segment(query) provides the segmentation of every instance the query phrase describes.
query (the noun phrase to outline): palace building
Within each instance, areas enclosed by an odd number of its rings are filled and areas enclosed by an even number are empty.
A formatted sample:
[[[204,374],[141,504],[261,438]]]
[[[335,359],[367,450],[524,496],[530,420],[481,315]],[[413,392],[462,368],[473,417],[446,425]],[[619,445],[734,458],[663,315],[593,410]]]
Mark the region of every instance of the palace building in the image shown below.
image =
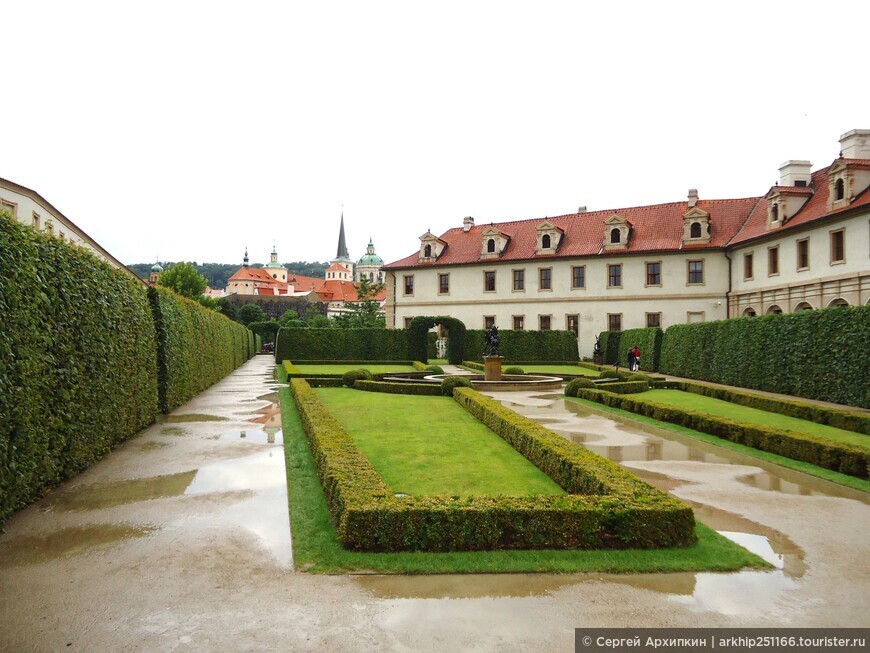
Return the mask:
[[[476,225],[472,218],[438,236],[430,232],[422,234],[417,252],[385,267],[387,291],[386,314],[388,327],[404,327],[416,315],[441,315],[459,318],[470,328],[569,330],[577,334],[580,355],[590,357],[598,332],[648,327],[840,306],[862,305],[870,302],[870,130],[853,130],[840,137],[841,154],[831,165],[813,172],[809,161],[788,161],[780,167],[780,182],[761,196],[733,199],[702,199],[694,188],[682,202],[577,213],[553,217]]]

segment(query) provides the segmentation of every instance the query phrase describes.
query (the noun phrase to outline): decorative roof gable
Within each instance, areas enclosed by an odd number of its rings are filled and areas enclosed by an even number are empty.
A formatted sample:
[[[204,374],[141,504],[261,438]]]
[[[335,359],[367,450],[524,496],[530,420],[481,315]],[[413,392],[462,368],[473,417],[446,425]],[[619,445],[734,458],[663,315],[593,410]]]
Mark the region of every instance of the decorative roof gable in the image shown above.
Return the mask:
[[[482,259],[498,258],[503,254],[511,237],[492,226],[483,229],[480,256]]]
[[[604,247],[605,251],[620,250],[627,249],[631,233],[632,225],[629,221],[617,214],[613,214],[604,221],[605,227],[605,232]]]
[[[536,255],[548,255],[555,254],[562,242],[565,232],[562,228],[559,227],[549,220],[545,220],[536,226]]]
[[[421,244],[418,258],[420,263],[434,263],[446,248],[448,244],[427,230],[427,232],[420,237]]]
[[[682,240],[683,244],[706,244],[710,242],[711,234],[710,213],[696,206],[687,211],[683,216],[683,231]]]

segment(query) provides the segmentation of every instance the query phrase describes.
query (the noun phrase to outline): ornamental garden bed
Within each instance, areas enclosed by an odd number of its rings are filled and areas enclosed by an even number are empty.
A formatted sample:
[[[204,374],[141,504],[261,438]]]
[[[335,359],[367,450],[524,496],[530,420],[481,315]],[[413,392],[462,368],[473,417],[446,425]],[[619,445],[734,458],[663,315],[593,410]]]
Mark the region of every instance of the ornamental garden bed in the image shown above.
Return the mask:
[[[694,532],[697,542],[686,547],[653,549],[538,549],[532,550],[506,549],[436,552],[423,551],[371,552],[346,549],[330,512],[333,506],[328,502],[326,488],[332,488],[338,479],[328,477],[326,482],[321,482],[310,444],[297,406],[288,387],[280,388],[291,527],[293,532],[294,563],[297,570],[316,573],[355,572],[402,573],[580,572],[664,572],[709,570],[726,571],[744,568],[769,568],[763,560],[700,523],[695,523]],[[359,392],[369,401],[378,402],[383,395]],[[279,379],[287,379],[279,367]]]
[[[577,397],[702,432],[739,444],[862,479],[867,479],[870,460],[870,442],[864,434],[740,404],[677,389],[655,389],[633,395],[619,395],[605,391],[606,385],[596,389],[582,388],[577,389]],[[814,414],[837,413],[829,418],[841,424],[850,424],[863,429],[863,417],[856,414],[851,421],[844,411],[829,411],[825,408],[813,407]]]
[[[351,436],[303,379],[291,379],[291,388],[311,447],[329,508],[344,548],[372,551],[426,550],[443,551],[504,549],[599,548],[648,548],[689,546],[696,541],[692,509],[644,482],[620,466],[574,444],[467,387],[454,390],[455,400],[565,490],[564,494],[537,494],[530,496],[486,496],[463,495],[458,487],[449,494],[410,496],[387,483]],[[418,431],[441,419],[435,398],[419,397],[432,403],[428,409],[418,414]],[[371,397],[386,398],[390,395],[366,393],[375,411],[379,402]],[[464,447],[467,456],[475,456],[474,447]]]

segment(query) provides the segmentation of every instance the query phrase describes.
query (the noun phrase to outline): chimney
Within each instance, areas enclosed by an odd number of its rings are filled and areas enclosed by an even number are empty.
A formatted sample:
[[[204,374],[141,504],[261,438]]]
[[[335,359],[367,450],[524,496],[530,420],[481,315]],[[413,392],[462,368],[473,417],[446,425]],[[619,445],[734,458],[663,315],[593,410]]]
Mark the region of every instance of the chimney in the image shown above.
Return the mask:
[[[698,190],[691,187],[688,191],[688,207],[692,208],[696,206],[699,200]]]
[[[588,212],[587,211],[587,207],[584,205],[582,205],[578,207],[577,213],[580,214]]]
[[[463,232],[469,232],[474,225],[474,217],[468,216],[463,219]]]
[[[870,130],[862,129],[854,129],[840,136],[841,157],[849,159],[870,159]]]
[[[799,186],[806,187],[810,186],[811,180],[811,165],[810,161],[800,160],[790,160],[779,166],[780,176],[780,180],[779,185],[788,187]]]

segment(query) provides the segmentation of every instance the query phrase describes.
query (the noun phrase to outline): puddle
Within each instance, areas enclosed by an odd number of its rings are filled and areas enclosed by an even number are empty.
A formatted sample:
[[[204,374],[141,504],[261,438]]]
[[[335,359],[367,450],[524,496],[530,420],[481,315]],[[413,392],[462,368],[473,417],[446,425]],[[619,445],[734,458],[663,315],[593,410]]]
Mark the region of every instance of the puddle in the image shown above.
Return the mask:
[[[222,441],[233,441],[250,442],[258,444],[283,445],[283,432],[279,429],[268,428],[263,430],[257,429],[247,429],[232,431],[211,439],[218,439]]]
[[[152,451],[166,448],[172,445],[168,444],[170,443],[155,441],[151,441],[140,444],[137,448],[141,451]]]
[[[192,413],[190,414],[168,415],[164,417],[164,423],[203,422],[212,422],[229,421],[228,418],[219,416],[204,414],[196,414]]]
[[[185,472],[168,475],[88,485],[82,485],[59,491],[46,497],[41,507],[43,511],[59,510],[70,511],[97,510],[130,503],[183,495],[197,474],[197,469]]]
[[[127,540],[146,536],[158,529],[148,526],[134,526],[122,524],[106,524],[69,528],[43,536],[27,536],[13,538],[4,543],[0,567],[11,567],[28,564],[44,563],[61,558],[110,549]]]
[[[465,599],[544,596],[587,579],[588,575],[572,575],[558,576],[543,574],[463,574],[459,575],[434,575],[409,577],[400,575],[362,575],[355,577],[357,584],[377,599]]]
[[[160,430],[159,435],[177,436],[182,436],[186,434],[185,430],[179,427],[165,427]]]

